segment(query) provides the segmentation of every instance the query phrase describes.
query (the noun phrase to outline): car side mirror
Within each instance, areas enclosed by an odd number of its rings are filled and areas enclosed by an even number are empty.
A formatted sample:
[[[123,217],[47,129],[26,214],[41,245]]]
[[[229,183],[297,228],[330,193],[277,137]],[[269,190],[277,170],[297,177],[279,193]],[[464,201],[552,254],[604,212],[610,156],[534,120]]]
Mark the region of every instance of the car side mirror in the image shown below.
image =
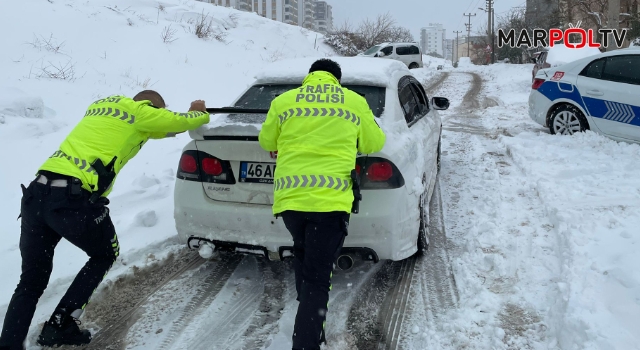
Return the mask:
[[[449,100],[447,98],[441,97],[434,97],[431,99],[431,103],[434,109],[439,110],[446,110],[449,108],[450,104]]]
[[[377,55],[377,57],[383,57],[387,55],[385,53],[381,51],[381,53],[380,51]]]

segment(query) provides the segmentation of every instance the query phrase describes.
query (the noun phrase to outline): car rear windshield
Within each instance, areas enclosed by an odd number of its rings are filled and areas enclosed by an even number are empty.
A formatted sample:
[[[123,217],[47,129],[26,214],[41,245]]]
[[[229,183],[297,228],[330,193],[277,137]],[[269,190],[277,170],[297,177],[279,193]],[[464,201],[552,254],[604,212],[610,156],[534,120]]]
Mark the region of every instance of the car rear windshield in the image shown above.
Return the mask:
[[[300,88],[299,84],[286,84],[282,85],[256,85],[252,87],[236,102],[235,107],[263,109],[269,109],[272,101],[278,96],[290,90]],[[386,88],[382,87],[358,85],[342,85],[346,88],[359,94],[365,98],[374,115],[379,118],[382,114],[384,108]],[[251,115],[237,114],[228,116],[232,120],[247,123],[262,123],[266,120],[266,115]]]
[[[380,46],[373,46],[364,52],[365,55],[370,55],[376,53],[380,48]]]

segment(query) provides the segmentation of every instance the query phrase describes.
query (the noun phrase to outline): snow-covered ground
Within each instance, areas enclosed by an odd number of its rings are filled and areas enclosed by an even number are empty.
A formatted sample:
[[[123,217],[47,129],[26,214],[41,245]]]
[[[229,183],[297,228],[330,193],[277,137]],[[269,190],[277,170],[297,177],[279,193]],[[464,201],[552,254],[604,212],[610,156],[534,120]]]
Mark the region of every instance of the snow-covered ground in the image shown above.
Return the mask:
[[[441,114],[444,119],[440,184],[450,262],[459,296],[456,306],[437,315],[412,316],[403,343],[409,349],[640,349],[640,259],[635,251],[640,243],[638,210],[640,206],[640,146],[618,143],[590,132],[569,137],[552,135],[528,118],[526,102],[530,89],[531,65],[497,65],[476,67],[463,60],[455,70],[446,60],[425,56],[425,69],[413,71],[425,86],[449,73],[432,94],[451,98],[451,109]],[[334,55],[315,33],[243,13],[198,2],[178,0],[139,0],[125,5],[106,0],[79,3],[70,0],[24,1],[0,4],[0,28],[5,34],[0,59],[0,140],[5,151],[0,153],[0,197],[1,246],[0,251],[0,319],[19,278],[19,221],[20,183],[26,184],[84,113],[86,106],[95,99],[116,93],[131,94],[148,87],[162,93],[172,110],[185,110],[192,99],[205,99],[210,106],[226,106],[270,62],[292,57],[318,57]],[[110,281],[130,271],[133,265],[146,266],[178,250],[173,219],[173,190],[177,160],[189,135],[183,134],[174,139],[150,142],[120,175],[112,195],[111,212],[120,237],[121,257],[107,277]],[[194,315],[193,333],[175,333],[176,339],[194,339],[212,327],[232,339],[237,336],[219,318],[231,314],[238,303],[262,305],[261,295],[274,288],[259,261],[244,258],[214,301],[208,300],[209,311]],[[336,276],[327,336],[334,350],[350,349],[345,323],[355,293],[379,269],[360,266],[351,274]],[[57,248],[51,284],[38,307],[31,334],[46,319],[87,256],[63,240]],[[278,271],[287,288],[277,296],[282,309],[277,322],[262,330],[268,350],[289,347],[295,309],[291,271]],[[171,313],[189,302],[182,298],[161,314],[152,314],[132,329],[133,334],[158,329]],[[193,33],[194,21],[204,14],[211,17],[214,37],[204,41]],[[185,291],[193,280],[177,279],[164,290],[168,297]],[[153,339],[146,334],[133,348],[147,348]],[[413,276],[417,281],[430,265],[423,263]],[[481,86],[480,95],[468,94]],[[434,70],[440,63],[446,67],[440,72]],[[247,321],[240,315],[235,315],[238,323]],[[211,266],[192,274],[205,274]],[[163,42],[163,32],[173,36]]]
[[[447,233],[455,249],[450,253],[460,297],[459,308],[450,312],[424,336],[414,339],[415,348],[540,349],[638,349],[640,345],[640,278],[638,253],[639,237],[640,181],[636,176],[640,159],[640,146],[616,142],[591,132],[570,137],[553,136],[528,118],[526,101],[530,90],[530,65],[512,65],[474,66],[461,64],[461,68],[452,71],[452,84],[444,84],[438,95],[458,95],[459,86],[470,84],[473,77],[459,72],[475,73],[482,77],[484,84],[477,108],[467,111],[462,109],[447,115],[444,124],[441,184]]]
[[[18,218],[21,196],[20,183],[28,184],[41,164],[56,150],[63,139],[84,114],[87,106],[94,100],[113,94],[131,95],[148,88],[159,91],[173,110],[186,112],[192,99],[204,99],[210,107],[225,106],[247,87],[264,66],[282,58],[333,56],[333,51],[321,42],[321,35],[301,28],[265,19],[256,14],[241,12],[200,2],[179,0],[126,2],[105,0],[82,2],[68,0],[26,1],[0,3],[0,28],[4,33],[0,55],[0,138],[4,151],[0,153],[0,199],[0,234],[3,244],[0,248],[1,281],[0,292],[0,318],[4,318],[6,306],[19,279],[20,253],[18,247],[20,228]],[[129,270],[132,264],[143,265],[162,258],[174,248],[176,234],[173,217],[173,190],[176,168],[182,148],[190,138],[183,133],[174,139],[149,142],[121,173],[111,197],[111,213],[118,232],[121,246],[121,256],[107,278],[112,279]],[[38,308],[33,327],[47,318],[71,280],[87,260],[84,253],[63,240],[56,249],[51,283]],[[193,33],[195,22],[204,14],[211,22],[211,30],[218,38],[200,39]],[[164,42],[163,33],[173,34]]]

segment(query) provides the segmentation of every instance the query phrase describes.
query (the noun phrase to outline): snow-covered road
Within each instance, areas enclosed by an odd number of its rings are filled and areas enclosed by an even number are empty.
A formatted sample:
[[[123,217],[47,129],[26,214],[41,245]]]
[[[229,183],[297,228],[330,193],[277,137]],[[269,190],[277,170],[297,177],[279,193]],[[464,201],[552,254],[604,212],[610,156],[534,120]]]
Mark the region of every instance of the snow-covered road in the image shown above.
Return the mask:
[[[451,108],[443,113],[442,170],[430,205],[429,254],[399,262],[359,263],[350,271],[335,273],[327,325],[328,348],[332,350],[363,349],[635,349],[637,322],[637,281],[625,263],[633,259],[610,246],[605,254],[590,256],[580,248],[602,240],[574,234],[586,230],[558,205],[577,193],[565,192],[562,196],[543,175],[551,165],[529,147],[559,144],[578,153],[577,144],[596,140],[606,147],[621,150],[619,157],[640,157],[638,146],[615,143],[593,134],[556,138],[528,120],[525,114],[526,77],[493,81],[496,69],[469,67],[428,76],[423,79],[430,95],[451,98]],[[289,262],[270,262],[250,256],[244,257],[223,254],[206,263],[183,249],[161,267],[148,267],[170,277],[151,279],[141,288],[139,280],[129,277],[114,284],[111,291],[87,308],[87,318],[102,331],[89,349],[288,349],[296,310],[293,273]],[[636,219],[627,209],[638,205],[636,191],[597,204],[596,219],[579,216],[596,227],[608,219],[606,225],[621,232],[616,240],[629,243],[628,252],[639,240],[628,230]],[[583,315],[579,306],[589,310],[579,292],[586,293],[595,303],[590,309],[610,308],[596,316]],[[116,314],[110,306],[131,295],[137,295]],[[600,275],[609,280],[606,287],[595,286],[592,281]],[[619,259],[617,268],[600,267],[609,259]],[[570,178],[578,175],[565,164],[565,170],[556,170]],[[596,205],[584,202],[576,209],[583,212]],[[617,295],[623,308],[612,305],[612,295]],[[139,276],[151,276],[153,272],[141,270]],[[610,327],[608,333],[594,326]],[[602,293],[602,298],[593,299],[594,293]],[[579,270],[585,278],[575,278]]]
[[[484,66],[462,65],[455,70],[440,59],[424,56],[425,68],[412,70],[431,96],[449,97],[452,107],[443,113],[441,172],[430,206],[430,251],[423,257],[414,257],[401,262],[357,263],[351,271],[334,273],[327,325],[328,350],[391,349],[413,350],[436,349],[576,349],[640,349],[640,215],[640,146],[617,142],[591,132],[568,137],[554,136],[530,120],[527,113],[531,65],[499,64]],[[27,184],[42,161],[50,156],[84,113],[88,102],[115,93],[134,94],[143,88],[157,89],[177,111],[194,98],[206,98],[209,105],[226,106],[271,62],[284,58],[333,56],[333,52],[316,33],[247,13],[192,0],[138,1],[121,8],[106,0],[86,2],[63,1],[2,2],[0,23],[10,30],[0,55],[0,139],[6,151],[0,153],[0,160],[10,171],[0,171],[0,236],[4,244],[0,248],[0,322],[19,277],[20,183]],[[183,134],[171,139],[150,143],[120,174],[109,206],[121,243],[121,255],[89,304],[82,321],[96,336],[89,349],[290,349],[296,305],[291,262],[270,262],[250,256],[221,255],[207,262],[178,242],[173,217],[174,171],[189,135]],[[51,282],[40,300],[30,331],[27,350],[38,350],[35,340],[43,324],[87,258],[85,254],[64,240],[57,246]],[[205,14],[215,21],[215,30],[228,39],[203,41],[192,33],[192,20]],[[65,80],[41,76],[49,69],[71,63],[78,76]],[[160,33],[177,27],[176,42],[162,42]],[[187,77],[201,77],[186,85],[176,84]],[[433,68],[445,63],[444,71]]]

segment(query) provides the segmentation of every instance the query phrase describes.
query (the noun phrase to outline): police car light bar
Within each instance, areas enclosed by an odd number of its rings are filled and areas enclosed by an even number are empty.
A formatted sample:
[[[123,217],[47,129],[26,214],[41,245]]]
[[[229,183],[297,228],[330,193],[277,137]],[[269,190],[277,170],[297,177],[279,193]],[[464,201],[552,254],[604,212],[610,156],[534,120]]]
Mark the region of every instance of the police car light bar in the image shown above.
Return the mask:
[[[223,107],[221,108],[206,108],[207,113],[212,114],[230,114],[234,113],[243,114],[268,114],[268,109],[243,108],[235,107]]]

